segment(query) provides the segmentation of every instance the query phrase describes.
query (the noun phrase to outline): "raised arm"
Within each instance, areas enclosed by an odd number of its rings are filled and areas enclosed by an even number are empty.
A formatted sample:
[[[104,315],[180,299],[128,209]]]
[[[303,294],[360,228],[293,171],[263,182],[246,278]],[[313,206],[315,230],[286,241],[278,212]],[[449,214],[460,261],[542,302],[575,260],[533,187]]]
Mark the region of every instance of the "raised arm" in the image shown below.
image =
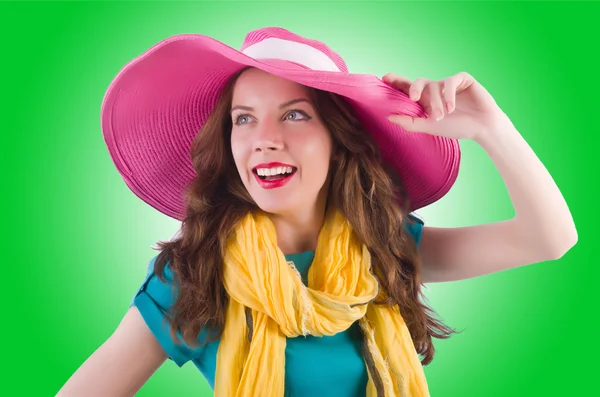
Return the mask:
[[[499,126],[500,130],[482,134],[476,140],[488,153],[504,180],[515,211],[515,216],[511,219],[501,222],[458,228],[446,228],[424,227],[422,235],[421,246],[424,282],[440,282],[466,279],[539,262],[559,259],[577,242],[578,236],[570,211],[559,189],[544,166],[516,129],[507,121]]]
[[[389,120],[414,133],[426,133],[456,139],[471,139],[478,143],[488,154],[504,180],[515,211],[515,216],[511,219],[495,223],[456,228],[423,227],[420,246],[423,283],[460,280],[497,272],[525,265],[559,258],[576,244],[578,237],[571,213],[559,189],[542,163],[489,93],[468,73],[462,72],[441,81],[418,79],[413,82],[404,77],[391,74],[384,76],[384,81],[398,88],[424,107],[428,117],[412,117],[404,115],[389,115]]]

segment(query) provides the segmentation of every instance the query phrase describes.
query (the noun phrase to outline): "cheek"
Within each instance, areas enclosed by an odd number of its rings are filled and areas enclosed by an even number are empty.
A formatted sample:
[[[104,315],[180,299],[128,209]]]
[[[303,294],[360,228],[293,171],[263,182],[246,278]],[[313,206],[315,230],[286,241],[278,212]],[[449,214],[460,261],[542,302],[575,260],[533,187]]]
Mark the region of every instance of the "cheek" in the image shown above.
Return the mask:
[[[322,173],[326,173],[330,160],[332,143],[329,135],[319,132],[311,135],[313,136],[307,134],[303,139],[303,141],[297,145],[302,148],[302,155],[305,167],[310,167],[310,169],[315,169],[322,170],[317,172]]]
[[[245,168],[244,164],[246,164],[248,155],[247,151],[245,147],[245,143],[241,140],[232,135],[231,142],[231,149],[233,158],[236,166],[240,171]]]
[[[231,148],[233,156],[237,159],[238,158],[242,156],[243,156],[245,149],[245,144],[243,140],[235,134],[231,134]]]

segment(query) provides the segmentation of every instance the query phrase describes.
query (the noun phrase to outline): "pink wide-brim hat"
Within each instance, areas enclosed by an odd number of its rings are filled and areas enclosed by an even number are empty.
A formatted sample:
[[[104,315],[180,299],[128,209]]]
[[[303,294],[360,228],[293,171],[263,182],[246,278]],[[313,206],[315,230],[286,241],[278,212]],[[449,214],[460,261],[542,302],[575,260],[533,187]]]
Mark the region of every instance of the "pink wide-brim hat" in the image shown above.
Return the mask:
[[[402,92],[373,75],[349,73],[344,60],[324,43],[299,36],[285,29],[271,27],[253,31],[247,34],[240,51],[209,37],[197,34],[181,34],[163,40],[126,64],[112,81],[103,100],[101,112],[101,125],[110,156],[128,187],[142,200],[160,212],[178,220],[184,220],[186,211],[182,192],[195,176],[190,153],[191,144],[216,104],[223,88],[235,73],[249,66],[310,87],[339,94],[350,104],[359,120],[379,145],[383,159],[397,171],[408,195],[411,212],[438,200],[448,192],[457,178],[460,160],[460,148],[457,140],[421,133],[408,132],[386,119],[389,114],[402,114],[420,117],[426,116],[423,108]]]

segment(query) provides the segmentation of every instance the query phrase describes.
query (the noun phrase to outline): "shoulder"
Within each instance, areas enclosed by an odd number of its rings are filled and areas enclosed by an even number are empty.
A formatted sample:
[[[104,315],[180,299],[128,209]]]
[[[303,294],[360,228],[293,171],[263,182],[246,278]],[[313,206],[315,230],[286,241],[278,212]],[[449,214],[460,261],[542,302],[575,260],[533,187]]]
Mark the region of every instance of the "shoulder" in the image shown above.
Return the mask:
[[[412,213],[408,213],[403,222],[404,229],[410,234],[418,247],[420,246],[421,238],[424,225],[424,221],[422,217],[413,211]]]
[[[176,297],[177,290],[174,281],[174,276],[170,267],[170,263],[167,259],[162,276],[162,280],[157,273],[156,262],[159,256],[157,254],[148,262],[146,274],[144,280],[138,290],[136,296],[143,294],[149,295],[155,303],[164,310],[168,309],[173,303]]]
[[[174,279],[174,274],[169,266],[170,262],[166,261],[162,279],[157,275],[156,262],[160,255],[156,255],[148,262],[145,278],[135,294],[130,306],[136,306],[142,317],[156,339],[171,360],[181,367],[187,362],[198,358],[203,350],[203,346],[193,347],[187,345],[181,338],[181,333],[177,332],[177,340],[172,337],[168,313],[173,306],[177,298],[178,289]]]

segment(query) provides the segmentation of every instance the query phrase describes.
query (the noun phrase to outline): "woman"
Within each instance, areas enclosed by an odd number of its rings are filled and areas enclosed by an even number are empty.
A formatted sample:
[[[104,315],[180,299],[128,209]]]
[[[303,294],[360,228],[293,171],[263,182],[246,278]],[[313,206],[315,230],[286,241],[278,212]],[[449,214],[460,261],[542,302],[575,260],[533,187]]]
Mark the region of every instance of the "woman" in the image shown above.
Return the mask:
[[[240,52],[203,36],[181,35],[160,43],[126,66],[111,85],[103,105],[103,130],[112,157],[129,187],[145,202],[182,222],[180,236],[158,245],[159,254],[150,261],[146,278],[116,332],[81,367],[60,391],[59,396],[133,395],[168,357],[180,366],[192,360],[219,396],[429,396],[422,366],[434,359],[433,337],[446,339],[454,331],[437,320],[421,298],[422,283],[459,280],[560,257],[576,243],[577,235],[569,210],[551,177],[493,99],[471,76],[463,72],[441,81],[409,80],[392,74],[379,78],[349,74],[342,59],[325,45],[282,29],[268,28],[249,33]],[[505,181],[517,215],[501,223],[449,229],[425,226],[412,212],[441,198],[453,185],[459,165],[459,139],[474,139],[488,152]]]

